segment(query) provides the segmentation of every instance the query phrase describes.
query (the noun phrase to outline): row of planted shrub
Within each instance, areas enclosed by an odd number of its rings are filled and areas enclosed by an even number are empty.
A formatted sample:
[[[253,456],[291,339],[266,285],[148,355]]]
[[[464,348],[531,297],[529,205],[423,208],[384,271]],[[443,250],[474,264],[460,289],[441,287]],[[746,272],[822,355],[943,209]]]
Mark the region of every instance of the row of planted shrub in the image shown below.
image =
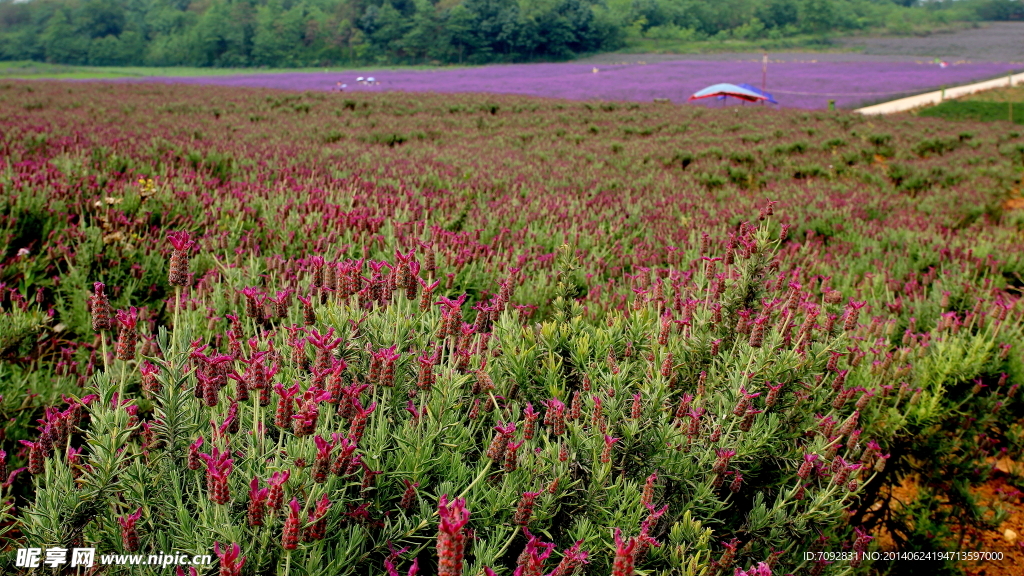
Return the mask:
[[[866,546],[882,526],[898,546],[917,547],[926,530],[940,547],[951,516],[963,527],[991,523],[965,492],[937,507],[892,508],[883,495],[915,468],[931,480],[920,493],[984,481],[989,454],[1019,449],[1015,392],[1020,380],[1020,308],[1015,291],[1021,263],[1013,222],[992,210],[967,217],[953,189],[937,187],[912,198],[884,186],[885,160],[848,173],[788,181],[776,189],[780,206],[735,192],[714,199],[680,165],[606,162],[583,181],[593,148],[576,152],[557,142],[511,153],[499,144],[562,120],[569,105],[541,101],[496,128],[468,120],[442,138],[383,147],[353,138],[326,147],[287,114],[253,123],[242,106],[261,109],[263,100],[204,89],[135,88],[136,103],[159,97],[234,99],[220,127],[193,116],[140,115],[92,100],[87,114],[70,99],[100,98],[107,89],[92,86],[66,97],[59,85],[31,85],[49,91],[50,104],[9,119],[4,187],[15,192],[3,210],[6,242],[3,382],[27,382],[39,397],[5,383],[9,465],[29,467],[6,484],[16,503],[11,533],[36,546],[94,544],[101,550],[210,551],[217,542],[228,575],[243,555],[247,572],[358,573],[379,571],[393,545],[423,568],[453,575],[463,550],[466,572],[568,569],[585,560],[587,573],[669,570],[840,571],[846,566],[804,562],[804,551]],[[972,135],[971,157],[1013,173],[999,149],[1010,135]],[[365,122],[404,122],[385,96],[368,102]],[[147,161],[146,142],[168,148],[153,180],[134,181]],[[309,95],[325,123],[358,110]],[[807,116],[779,114],[761,118],[805,135]],[[859,120],[822,115],[814,119],[819,130],[849,131]],[[413,115],[417,122],[442,127],[453,120],[439,106]],[[893,125],[893,133],[934,130],[938,123]],[[166,144],[175,138],[193,150],[183,159]],[[977,170],[970,183],[991,185],[993,172]],[[192,238],[165,233],[179,227],[199,232]],[[120,115],[134,117],[135,127],[110,123]]]

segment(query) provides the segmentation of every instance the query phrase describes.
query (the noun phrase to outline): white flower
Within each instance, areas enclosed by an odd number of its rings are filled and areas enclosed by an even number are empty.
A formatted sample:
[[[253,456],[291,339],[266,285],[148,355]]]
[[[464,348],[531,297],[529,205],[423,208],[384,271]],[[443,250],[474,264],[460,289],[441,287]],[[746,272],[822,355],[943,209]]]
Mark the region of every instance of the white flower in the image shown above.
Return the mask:
[[[30,250],[26,248],[22,248],[18,250],[17,255],[19,257],[27,256],[30,255]]]

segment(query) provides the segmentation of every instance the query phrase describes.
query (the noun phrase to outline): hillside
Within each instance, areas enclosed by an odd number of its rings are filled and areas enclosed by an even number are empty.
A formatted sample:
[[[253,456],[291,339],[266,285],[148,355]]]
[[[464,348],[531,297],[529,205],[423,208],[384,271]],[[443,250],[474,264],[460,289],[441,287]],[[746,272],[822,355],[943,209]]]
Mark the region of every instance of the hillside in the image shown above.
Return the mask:
[[[435,64],[563,60],[582,54],[619,50],[693,51],[731,46],[731,50],[796,47],[828,48],[830,36],[871,31],[905,35],[945,29],[980,20],[1021,18],[1021,0],[966,0],[954,2],[929,2],[919,7],[905,0],[733,0],[724,3],[699,0],[462,0],[271,0],[35,0],[24,2],[0,0],[0,60],[32,60],[68,64],[227,67],[297,67],[348,64]]]

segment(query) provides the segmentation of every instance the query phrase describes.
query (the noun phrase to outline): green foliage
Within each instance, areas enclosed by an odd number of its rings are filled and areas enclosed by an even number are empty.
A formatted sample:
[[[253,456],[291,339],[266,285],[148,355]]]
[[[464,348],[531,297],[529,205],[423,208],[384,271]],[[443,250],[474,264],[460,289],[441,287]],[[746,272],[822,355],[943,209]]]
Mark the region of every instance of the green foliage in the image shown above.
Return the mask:
[[[920,156],[924,157],[930,155],[941,155],[947,152],[955,150],[961,143],[961,138],[932,138],[922,140],[914,147],[913,151]]]
[[[26,356],[44,328],[43,315],[35,310],[24,311],[16,308],[9,314],[0,315],[0,357],[7,356]]]
[[[727,180],[724,176],[716,172],[704,172],[697,176],[699,182],[710,190],[722,187],[726,184]]]
[[[999,121],[1009,121],[1012,109],[1012,121],[1017,124],[1024,124],[1024,103],[1019,103],[1015,106],[1005,102],[995,102],[948,100],[938,105],[926,108],[917,113],[920,116],[942,118],[950,120],[988,122]]]
[[[615,50],[624,46],[686,49],[695,42],[721,41],[746,42],[754,46],[820,45],[827,33],[879,29],[902,34],[919,32],[957,20],[1013,19],[1015,0],[970,0],[916,7],[900,2],[857,0],[773,0],[767,3],[750,0],[723,3],[659,0],[641,2],[581,0],[538,2],[507,0],[467,0],[437,4],[423,0],[321,0],[240,2],[235,0],[134,2],[123,0],[60,1],[48,4],[5,0],[0,1],[0,60],[32,60],[66,64],[225,67],[311,67],[333,64],[406,64],[479,63],[571,58],[579,54]]]
[[[434,571],[439,496],[465,495],[471,513],[466,575],[488,566],[510,574],[527,541],[513,520],[522,492],[542,491],[527,527],[556,546],[546,570],[577,540],[591,555],[587,573],[610,574],[616,528],[638,537],[652,506],[669,508],[647,531],[658,542],[636,566],[643,573],[707,576],[736,537],[735,569],[776,557],[778,573],[810,574],[804,551],[844,549],[860,530],[889,532],[899,549],[957,549],[958,527],[983,530],[1003,514],[973,494],[990,477],[988,458],[1024,448],[1019,387],[1024,381],[1021,327],[1022,225],[999,207],[1020,183],[1019,135],[993,125],[962,128],[920,119],[872,119],[872,139],[852,134],[844,122],[785,111],[700,110],[651,104],[617,108],[503,96],[346,95],[346,99],[191,87],[131,86],[115,101],[106,86],[12,85],[3,94],[30,94],[49,104],[26,112],[20,97],[0,101],[13,119],[3,137],[0,184],[16,193],[2,199],[0,337],[16,343],[0,360],[0,423],[11,469],[31,461],[17,440],[40,441],[39,426],[90,393],[97,395],[65,441],[48,448],[40,473],[16,475],[0,500],[16,500],[16,546],[88,543],[107,553],[125,550],[117,519],[142,507],[138,528],[142,551],[208,553],[215,543],[239,542],[247,559],[245,574],[379,574],[390,543],[410,547],[426,574]],[[355,395],[363,407],[377,403],[357,444],[364,467],[316,480],[316,436],[334,441],[353,432],[353,414],[340,395],[321,403],[312,433],[275,422],[278,391],[262,406],[249,369],[262,358],[271,384],[316,388],[371,385]],[[308,514],[322,494],[330,499],[325,535],[283,550],[284,511],[268,512],[263,526],[248,522],[249,483],[288,469],[285,491]],[[111,354],[119,334],[93,332],[87,301],[95,281],[106,282],[113,308],[140,307],[138,355],[126,362]],[[203,436],[202,453],[231,448],[228,504],[213,502],[204,464],[189,468],[189,445]],[[189,257],[190,279],[179,291],[168,286],[167,230],[191,230],[201,243]],[[523,444],[513,467],[486,457],[497,426],[512,421]],[[899,506],[888,498],[893,488],[920,478],[919,501]],[[555,400],[580,411],[560,428],[542,422]],[[886,565],[824,565],[825,574],[870,574]],[[777,141],[745,142],[743,123],[757,123]],[[411,291],[396,251],[418,265]],[[531,439],[523,431],[528,406],[540,415]],[[421,381],[421,362],[436,357],[431,385]],[[400,506],[407,481],[420,483],[409,507]],[[700,137],[663,127],[705,124]],[[327,332],[340,339],[332,350],[315,350]],[[142,374],[147,361],[155,367],[158,391]],[[281,301],[250,304],[243,291]],[[397,359],[383,370],[380,361],[393,346]],[[737,452],[717,472],[721,449]],[[226,375],[207,366],[220,354]],[[800,473],[805,456],[821,465]],[[216,395],[198,389],[213,377]],[[605,458],[606,436],[619,439]]]
[[[672,158],[672,163],[677,165],[684,169],[686,169],[693,162],[694,158],[693,154],[689,152],[685,151],[681,151],[675,153]]]

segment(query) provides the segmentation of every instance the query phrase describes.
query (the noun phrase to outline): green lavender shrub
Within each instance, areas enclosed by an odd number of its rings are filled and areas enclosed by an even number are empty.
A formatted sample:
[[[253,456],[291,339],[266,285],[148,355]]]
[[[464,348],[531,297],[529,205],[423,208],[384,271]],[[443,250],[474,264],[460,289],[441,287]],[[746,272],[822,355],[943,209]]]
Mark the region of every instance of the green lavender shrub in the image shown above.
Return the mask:
[[[531,110],[490,118],[495,97],[445,96],[422,102],[403,95],[356,96],[358,105],[294,95],[228,92],[205,88],[127,87],[139,111],[130,123],[112,123],[107,89],[83,85],[73,96],[88,105],[22,111],[6,125],[0,187],[17,192],[0,210],[2,324],[15,352],[0,358],[0,415],[4,420],[0,562],[17,574],[17,548],[95,547],[99,554],[210,554],[204,574],[382,574],[416,565],[421,574],[543,574],[899,574],[900,564],[807,561],[806,553],[874,549],[884,533],[898,550],[963,550],[965,537],[999,523],[999,503],[979,501],[972,490],[992,477],[991,458],[1021,454],[1021,245],[1013,214],[995,210],[1020,182],[1005,134],[979,130],[970,143],[922,157],[901,152],[924,138],[954,138],[959,128],[879,119],[876,136],[861,142],[848,123],[801,114],[752,112],[779,149],[750,149],[733,110],[600,110],[577,104],[499,97],[500,110]],[[413,138],[392,147],[348,137],[324,143],[326,131],[369,134],[445,133],[444,139]],[[931,180],[913,194],[887,194],[896,164]],[[842,172],[825,168],[847,163],[828,140],[845,139],[861,158]],[[37,223],[25,234],[19,208],[35,194]],[[898,506],[888,495],[913,479],[916,499]],[[676,129],[706,115],[701,141]],[[935,172],[939,161],[965,167],[955,182]],[[223,112],[217,122],[182,111],[209,109],[211,98]],[[149,566],[109,569],[112,574],[168,573]],[[55,103],[71,98],[56,84],[41,87]],[[749,172],[732,181],[711,165],[729,159],[724,168]],[[652,133],[649,139],[624,134],[615,121]],[[455,104],[481,114],[452,115]],[[158,110],[169,98],[180,112]]]

